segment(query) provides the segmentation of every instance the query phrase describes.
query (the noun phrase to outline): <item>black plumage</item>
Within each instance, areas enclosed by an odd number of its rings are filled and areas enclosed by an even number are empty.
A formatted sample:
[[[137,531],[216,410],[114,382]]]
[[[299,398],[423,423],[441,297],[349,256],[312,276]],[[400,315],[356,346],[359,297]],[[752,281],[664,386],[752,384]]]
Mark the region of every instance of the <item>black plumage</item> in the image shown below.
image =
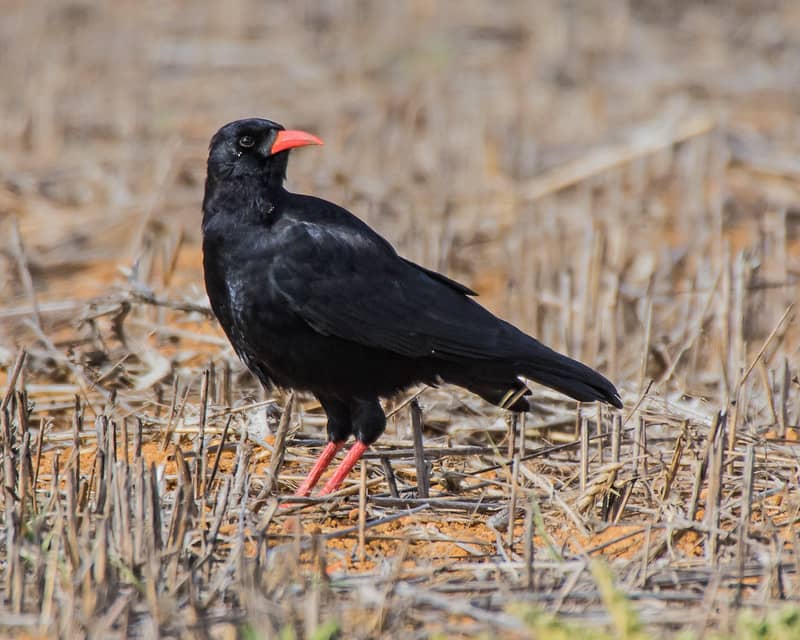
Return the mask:
[[[322,142],[303,132],[285,131],[281,125],[264,119],[246,119],[225,125],[211,140],[203,214],[203,257],[206,286],[212,308],[240,358],[262,382],[314,392],[329,417],[330,457],[351,434],[366,448],[384,431],[385,418],[377,399],[419,382],[436,384],[443,380],[466,388],[497,405],[523,387],[519,375],[586,402],[597,400],[622,407],[617,390],[606,378],[579,362],[555,352],[480,306],[469,288],[401,257],[386,240],[348,211],[322,199],[288,192],[283,185],[290,148]],[[523,395],[510,408],[521,411],[529,407]],[[308,493],[308,481],[300,491]]]

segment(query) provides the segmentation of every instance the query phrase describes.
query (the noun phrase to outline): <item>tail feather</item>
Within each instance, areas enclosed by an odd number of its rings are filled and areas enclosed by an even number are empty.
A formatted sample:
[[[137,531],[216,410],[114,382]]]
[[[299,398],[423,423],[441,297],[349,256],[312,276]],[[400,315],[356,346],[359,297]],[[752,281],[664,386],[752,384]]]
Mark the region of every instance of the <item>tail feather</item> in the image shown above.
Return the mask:
[[[622,409],[622,404],[618,391],[610,381],[589,367],[573,359],[558,353],[536,341],[526,346],[525,354],[522,358],[511,361],[506,360],[484,361],[478,363],[474,361],[451,364],[441,372],[441,377],[446,381],[466,388],[494,404],[516,411],[524,411],[528,409],[527,393],[516,394],[525,388],[518,378],[520,376],[556,390],[574,399],[584,402],[601,401]]]
[[[589,367],[578,361],[563,355],[543,345],[536,340],[530,350],[532,353],[519,363],[519,374],[536,382],[554,389],[582,402],[600,401],[605,402],[617,408],[622,408],[622,401],[616,388],[608,379]]]

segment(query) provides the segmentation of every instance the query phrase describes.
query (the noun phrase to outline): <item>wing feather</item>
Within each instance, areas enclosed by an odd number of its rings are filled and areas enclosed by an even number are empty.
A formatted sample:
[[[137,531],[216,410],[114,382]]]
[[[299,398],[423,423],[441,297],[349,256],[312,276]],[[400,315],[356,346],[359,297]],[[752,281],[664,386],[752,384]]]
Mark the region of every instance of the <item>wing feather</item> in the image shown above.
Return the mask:
[[[411,357],[421,357],[435,354],[443,358],[468,358],[485,359],[514,356],[524,334],[493,315],[468,297],[472,291],[438,273],[430,271],[400,257],[378,235],[379,243],[371,238],[317,225],[295,225],[293,233],[299,235],[282,244],[285,251],[272,267],[272,282],[290,308],[318,332]]]

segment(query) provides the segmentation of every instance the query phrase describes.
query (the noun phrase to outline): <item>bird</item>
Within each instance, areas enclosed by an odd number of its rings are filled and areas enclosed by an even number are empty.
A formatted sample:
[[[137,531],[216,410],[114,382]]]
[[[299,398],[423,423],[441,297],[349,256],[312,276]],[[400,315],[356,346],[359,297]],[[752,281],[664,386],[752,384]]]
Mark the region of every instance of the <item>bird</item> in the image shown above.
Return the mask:
[[[246,118],[224,125],[211,137],[202,210],[202,244],[204,279],[211,308],[239,358],[263,385],[313,392],[327,416],[327,445],[294,495],[308,497],[338,452],[352,435],[356,440],[318,495],[335,492],[364,453],[385,431],[386,417],[379,400],[418,384],[455,384],[476,394],[488,402],[518,412],[530,410],[526,380],[532,380],[582,402],[600,401],[622,409],[619,392],[607,378],[580,362],[556,352],[478,304],[475,291],[442,274],[403,258],[386,239],[348,210],[318,197],[290,192],[284,185],[290,151],[299,147],[324,144],[320,137],[261,118]]]

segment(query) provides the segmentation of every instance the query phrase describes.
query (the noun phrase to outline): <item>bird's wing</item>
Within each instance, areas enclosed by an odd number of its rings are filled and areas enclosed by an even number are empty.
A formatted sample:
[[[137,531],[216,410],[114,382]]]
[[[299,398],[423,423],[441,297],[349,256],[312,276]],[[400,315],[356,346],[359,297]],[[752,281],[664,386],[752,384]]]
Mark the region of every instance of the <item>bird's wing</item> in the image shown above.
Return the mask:
[[[478,293],[466,286],[438,272],[426,268],[411,261],[404,258],[400,258],[404,262],[425,273],[432,278],[449,286],[460,293],[470,296],[477,297]]]
[[[382,238],[351,229],[304,223],[295,224],[281,243],[281,250],[270,269],[271,286],[280,294],[286,305],[318,332],[411,357],[420,357],[435,354],[444,358],[491,358],[514,357],[526,336],[467,297],[472,291],[435,272],[429,271],[398,256]]]

